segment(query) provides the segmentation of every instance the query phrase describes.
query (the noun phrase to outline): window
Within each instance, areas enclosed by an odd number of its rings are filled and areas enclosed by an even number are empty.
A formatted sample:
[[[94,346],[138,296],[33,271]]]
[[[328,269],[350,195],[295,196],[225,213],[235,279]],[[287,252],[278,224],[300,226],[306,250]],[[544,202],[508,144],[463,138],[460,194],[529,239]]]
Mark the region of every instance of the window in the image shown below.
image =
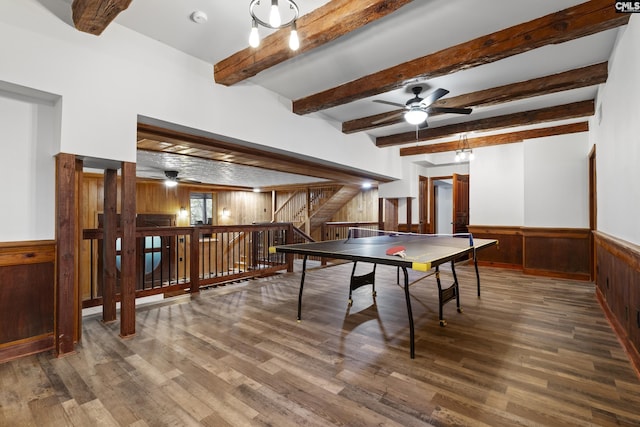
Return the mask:
[[[212,193],[191,193],[190,198],[190,214],[191,216],[190,221],[191,225],[206,224],[212,224]]]

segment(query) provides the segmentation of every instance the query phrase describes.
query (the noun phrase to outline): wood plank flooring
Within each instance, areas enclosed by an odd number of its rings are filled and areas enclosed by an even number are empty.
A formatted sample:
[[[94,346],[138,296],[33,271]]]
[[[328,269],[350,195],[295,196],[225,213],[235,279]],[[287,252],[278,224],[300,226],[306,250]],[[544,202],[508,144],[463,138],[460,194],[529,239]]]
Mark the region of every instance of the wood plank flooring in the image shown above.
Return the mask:
[[[295,322],[300,272],[202,291],[198,298],[180,297],[137,309],[136,337],[124,340],[119,337],[119,323],[103,324],[96,315],[84,318],[83,339],[75,354],[57,360],[49,354],[36,355],[0,365],[0,426],[429,426],[640,426],[640,381],[596,302],[593,284],[526,276],[513,271],[481,267],[482,298],[475,297],[475,275],[471,266],[458,267],[464,313],[457,313],[453,301],[444,308],[448,326],[439,327],[435,280],[432,276],[411,286],[416,332],[416,359],[410,359],[406,308],[402,289],[396,285],[396,269],[378,265],[375,302],[369,286],[355,290],[353,307],[347,305],[350,263],[312,270],[307,273],[301,323]],[[358,264],[364,273],[371,266]],[[410,272],[412,280],[420,275]]]

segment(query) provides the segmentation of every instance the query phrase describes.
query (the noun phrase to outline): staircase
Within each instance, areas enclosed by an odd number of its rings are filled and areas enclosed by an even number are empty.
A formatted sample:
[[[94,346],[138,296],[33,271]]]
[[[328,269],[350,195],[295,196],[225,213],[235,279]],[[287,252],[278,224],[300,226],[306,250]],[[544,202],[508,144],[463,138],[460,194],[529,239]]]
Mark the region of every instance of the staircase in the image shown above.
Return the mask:
[[[330,220],[335,213],[360,192],[360,187],[356,186],[351,186],[345,185],[338,190],[333,196],[312,213],[310,217],[310,230],[314,230]]]

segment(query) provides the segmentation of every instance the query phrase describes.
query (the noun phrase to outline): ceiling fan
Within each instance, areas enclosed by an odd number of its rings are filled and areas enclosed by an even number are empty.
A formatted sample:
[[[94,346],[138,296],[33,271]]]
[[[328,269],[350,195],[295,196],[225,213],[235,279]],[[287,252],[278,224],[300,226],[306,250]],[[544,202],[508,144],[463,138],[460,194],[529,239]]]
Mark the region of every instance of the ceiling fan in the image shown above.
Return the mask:
[[[381,103],[398,107],[403,108],[403,110],[382,119],[373,122],[373,124],[377,124],[392,120],[400,116],[404,116],[404,118],[407,122],[420,128],[424,128],[428,127],[427,120],[428,116],[434,114],[450,113],[459,114],[470,114],[473,110],[469,108],[436,107],[430,105],[450,92],[445,89],[439,88],[432,92],[424,98],[419,96],[426,86],[417,85],[410,88],[410,91],[415,95],[404,104],[381,100],[373,100],[373,102]]]
[[[153,167],[147,166],[137,166],[137,172],[140,172],[140,176],[148,178],[163,180],[164,184],[168,187],[175,187],[179,182],[183,182],[200,183],[200,181],[191,178],[179,177],[179,171],[175,170],[165,170]]]

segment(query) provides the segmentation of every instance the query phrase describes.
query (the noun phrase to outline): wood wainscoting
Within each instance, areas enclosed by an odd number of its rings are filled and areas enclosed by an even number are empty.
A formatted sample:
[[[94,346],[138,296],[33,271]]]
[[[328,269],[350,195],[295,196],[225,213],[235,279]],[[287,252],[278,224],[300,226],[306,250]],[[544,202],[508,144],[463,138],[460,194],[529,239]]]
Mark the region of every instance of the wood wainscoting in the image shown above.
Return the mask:
[[[587,281],[591,280],[591,231],[587,229],[565,228],[540,228],[522,227],[523,241],[523,271],[527,274],[564,278]]]
[[[587,281],[591,279],[591,233],[589,229],[573,228],[564,228],[497,226],[491,226],[469,225],[469,230],[474,237],[495,239],[499,242],[497,246],[483,251],[478,256],[479,261],[484,264],[499,267],[521,269],[524,273],[533,275],[555,277]]]
[[[26,355],[53,349],[54,345],[54,301],[55,279],[55,253],[56,247],[54,241],[30,241],[26,242],[12,242],[0,243],[0,363]]]
[[[596,254],[596,275],[597,297],[613,327],[640,376],[640,246],[618,239],[601,232],[595,231],[594,235]]]
[[[521,227],[499,226],[485,226],[469,225],[468,230],[475,238],[497,239],[499,244],[485,249],[478,254],[478,260],[480,264],[504,268],[519,269],[523,269],[523,243]]]

